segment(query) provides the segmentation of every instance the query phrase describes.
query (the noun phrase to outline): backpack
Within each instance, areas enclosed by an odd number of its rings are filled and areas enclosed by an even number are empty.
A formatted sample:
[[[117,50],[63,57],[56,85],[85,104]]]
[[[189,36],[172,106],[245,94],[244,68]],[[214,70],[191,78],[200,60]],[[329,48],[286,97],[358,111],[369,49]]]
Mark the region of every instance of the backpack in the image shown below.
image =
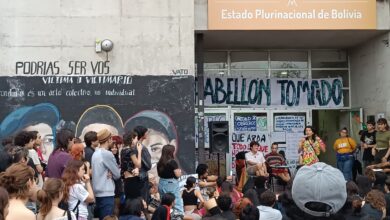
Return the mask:
[[[66,211],[67,211],[68,219],[69,220],[71,219],[71,215],[69,210],[69,206],[68,202],[62,201],[61,201],[58,206],[60,208]],[[80,201],[79,199],[76,205],[73,209],[72,212],[74,212],[76,215],[77,220],[79,216],[79,211],[78,207],[80,203]]]

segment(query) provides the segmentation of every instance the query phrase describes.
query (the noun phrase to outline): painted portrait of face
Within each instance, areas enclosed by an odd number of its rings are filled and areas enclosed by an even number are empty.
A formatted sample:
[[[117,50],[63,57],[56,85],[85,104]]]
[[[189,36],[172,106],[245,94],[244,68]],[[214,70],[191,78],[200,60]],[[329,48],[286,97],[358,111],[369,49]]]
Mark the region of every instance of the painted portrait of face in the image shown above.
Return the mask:
[[[39,123],[39,124],[27,126],[24,130],[27,131],[38,131],[36,143],[35,144],[41,149],[44,160],[47,161],[54,148],[54,140],[53,131],[51,127],[48,124],[44,123]]]
[[[120,116],[116,110],[110,106],[106,105],[97,105],[87,109],[80,117],[76,127],[76,136],[80,138],[80,139],[84,141],[84,136],[87,132],[92,131],[98,132],[103,129],[106,129],[110,131],[112,135],[119,135],[119,136],[123,135],[123,124],[122,120]]]
[[[161,156],[163,146],[169,144],[173,145],[173,146],[177,147],[176,140],[176,139],[169,140],[169,138],[164,133],[157,131],[152,128],[148,128],[147,136],[145,140],[142,142],[147,148],[151,156],[152,164],[153,167],[156,166]]]
[[[47,160],[54,148],[54,143],[56,128],[60,120],[60,114],[56,106],[49,103],[42,103],[32,106],[28,106],[19,108],[7,115],[1,123],[0,128],[0,138],[2,139],[11,136],[13,136],[17,133],[23,130],[28,131],[37,131],[38,135],[36,136],[41,136],[41,140],[40,147],[42,151],[44,159]],[[39,144],[39,141],[34,144]]]
[[[146,127],[148,130],[145,138],[142,143],[148,150],[150,152],[152,164],[152,168],[149,172],[157,177],[157,163],[161,156],[162,149],[164,145],[171,144],[175,146],[176,152],[179,146],[178,141],[176,129],[174,124],[170,117],[166,114],[162,112],[158,111],[150,110],[144,110],[134,115],[125,122],[125,131],[132,131],[135,127],[140,125]]]

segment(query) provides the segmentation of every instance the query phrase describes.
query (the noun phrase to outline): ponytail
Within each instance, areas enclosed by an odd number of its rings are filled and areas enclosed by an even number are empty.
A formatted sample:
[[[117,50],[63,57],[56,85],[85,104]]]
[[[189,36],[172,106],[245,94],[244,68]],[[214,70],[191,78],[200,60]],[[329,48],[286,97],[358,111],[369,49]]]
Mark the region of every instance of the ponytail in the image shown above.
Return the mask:
[[[42,216],[44,220],[45,217],[50,211],[52,207],[52,201],[50,197],[48,195],[45,190],[39,190],[37,193],[37,200],[40,202],[41,206],[41,207],[39,212]]]
[[[63,199],[59,197],[61,196],[60,195],[64,190],[64,184],[62,180],[60,179],[52,178],[48,178],[45,182],[41,191],[40,189],[37,194],[37,198],[38,200],[41,204],[40,212],[43,218],[49,213],[52,207],[53,201],[53,200],[58,199]]]

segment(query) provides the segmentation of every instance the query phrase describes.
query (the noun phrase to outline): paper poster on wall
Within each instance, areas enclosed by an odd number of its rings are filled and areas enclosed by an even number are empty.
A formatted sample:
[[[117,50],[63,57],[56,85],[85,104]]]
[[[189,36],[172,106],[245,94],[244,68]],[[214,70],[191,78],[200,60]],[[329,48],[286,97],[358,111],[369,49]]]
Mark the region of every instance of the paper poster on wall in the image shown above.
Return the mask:
[[[267,129],[267,117],[265,116],[257,116],[256,119],[257,131],[267,131],[268,127]]]
[[[277,131],[299,132],[301,132],[304,130],[305,126],[305,116],[287,115],[280,115],[274,117],[274,130]]]
[[[285,131],[281,131],[279,132],[271,132],[271,140],[272,144],[274,142],[281,143],[286,142],[286,133]]]
[[[257,129],[257,123],[256,116],[234,116],[234,130],[237,131],[256,131]]]
[[[286,151],[286,157],[291,160],[296,160],[299,158],[298,147],[300,139],[304,136],[303,135],[302,133],[287,133],[286,136],[286,142],[287,146]]]
[[[267,132],[255,132],[249,131],[251,132],[233,132],[231,137],[232,161],[235,161],[236,154],[239,152],[244,151],[249,151],[249,146],[251,141],[257,141],[260,145],[259,149],[257,149],[265,155],[269,153],[270,151],[270,147],[269,133]],[[232,162],[232,167],[234,173],[235,171],[235,164],[236,163]]]

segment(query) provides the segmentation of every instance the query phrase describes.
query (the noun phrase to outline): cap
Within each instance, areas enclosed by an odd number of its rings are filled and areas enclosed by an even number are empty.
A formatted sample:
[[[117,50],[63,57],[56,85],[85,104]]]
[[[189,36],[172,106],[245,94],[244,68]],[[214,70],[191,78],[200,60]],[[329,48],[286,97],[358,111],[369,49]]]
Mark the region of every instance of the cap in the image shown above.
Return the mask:
[[[99,143],[103,143],[107,141],[111,136],[111,134],[107,129],[104,129],[100,130],[97,134],[97,136]]]
[[[321,162],[319,162],[309,166],[304,166],[298,170],[293,182],[292,191],[292,197],[297,206],[303,211],[313,216],[318,217],[328,216],[331,214],[337,213],[344,205],[347,198],[346,186],[346,182],[342,173],[337,169],[331,166]],[[307,202],[318,202],[327,204],[332,208],[328,211],[313,211],[306,207]]]

